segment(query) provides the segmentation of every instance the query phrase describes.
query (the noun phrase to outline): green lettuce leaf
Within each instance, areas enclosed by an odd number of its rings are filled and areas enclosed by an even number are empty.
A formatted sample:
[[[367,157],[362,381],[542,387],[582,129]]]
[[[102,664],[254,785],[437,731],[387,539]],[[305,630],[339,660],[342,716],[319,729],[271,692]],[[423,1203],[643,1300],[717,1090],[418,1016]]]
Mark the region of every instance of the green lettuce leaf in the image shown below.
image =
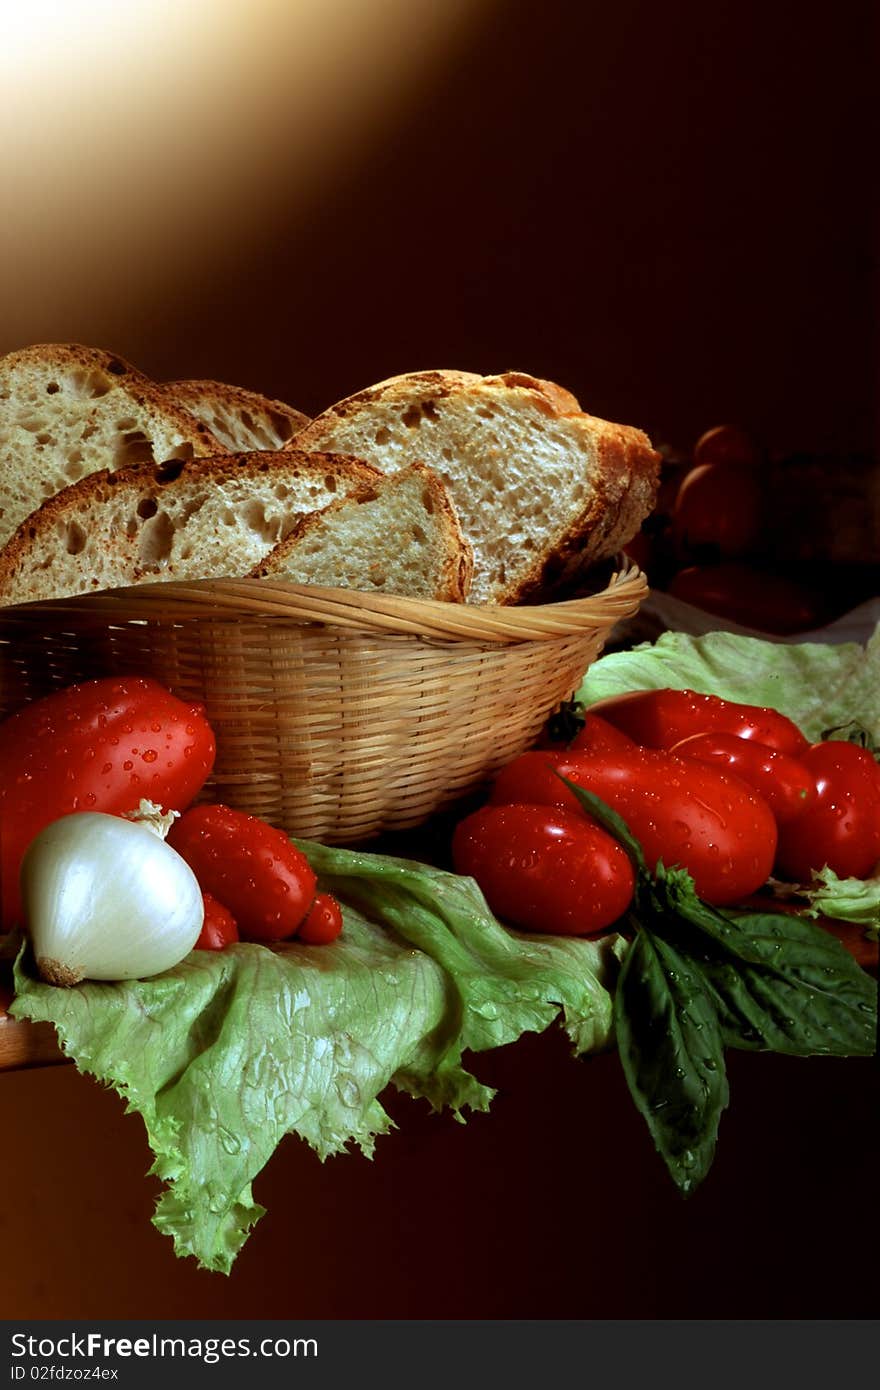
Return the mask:
[[[880,626],[865,648],[856,643],[836,645],[809,643],[788,645],[721,632],[696,637],[666,632],[654,644],[643,644],[630,651],[608,654],[590,668],[575,697],[586,705],[633,690],[669,688],[689,689],[748,704],[771,707],[790,717],[810,739],[819,739],[826,730],[854,724],[862,726],[876,743],[880,738]]]
[[[298,1134],[324,1158],[354,1144],[370,1156],[375,1139],[392,1125],[378,1098],[389,1083],[440,1108],[484,1110],[493,1094],[464,1068],[461,1054],[499,1046],[561,1018],[577,1053],[611,1045],[612,986],[624,945],[618,937],[597,941],[516,935],[498,925],[473,881],[401,860],[301,843],[322,879],[344,902],[344,935],[330,946],[240,944],[219,953],[196,951],[172,971],[148,980],[54,988],[31,978],[22,952],[16,961],[14,1017],[51,1021],[76,1065],[118,1091],[143,1119],[155,1158],[152,1171],[169,1186],[159,1199],[154,1223],[173,1238],[178,1255],[194,1255],[203,1267],[226,1272],[263,1209],[253,1199],[251,1184],[285,1134]]]
[[[801,889],[801,895],[808,899],[813,910],[827,917],[863,925],[867,935],[876,940],[880,931],[880,876],[864,880],[852,878],[842,879],[828,867],[815,874],[812,884]]]

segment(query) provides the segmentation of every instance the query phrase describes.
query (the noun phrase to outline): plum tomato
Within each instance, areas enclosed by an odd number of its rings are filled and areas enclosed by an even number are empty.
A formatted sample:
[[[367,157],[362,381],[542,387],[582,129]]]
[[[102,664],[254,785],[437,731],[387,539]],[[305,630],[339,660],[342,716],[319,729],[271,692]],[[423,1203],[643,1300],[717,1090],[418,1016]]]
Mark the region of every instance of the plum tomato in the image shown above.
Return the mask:
[[[69,686],[23,706],[0,725],[0,899],[3,928],[8,929],[20,919],[19,870],[23,853],[36,834],[52,821],[73,811],[93,811],[120,816],[136,809],[143,797],[168,810],[184,810],[196,796],[213,768],[217,744],[201,705],[180,699],[150,677],[125,676],[101,678]]]
[[[727,769],[749,784],[767,801],[778,825],[800,815],[816,801],[816,790],[814,778],[802,762],[786,754],[750,739],[723,733],[704,733],[691,736],[674,745],[671,751],[674,755]]]
[[[678,492],[672,516],[673,542],[680,557],[715,559],[721,557],[733,558],[749,553],[755,546],[761,532],[763,501],[763,490],[758,472],[731,469],[720,463],[703,463],[692,469],[685,477]]]
[[[279,941],[296,933],[315,899],[316,877],[306,858],[282,831],[259,818],[221,804],[201,805],[188,810],[172,827],[166,840],[190,865],[203,891],[211,893],[233,913],[243,939],[255,941]]]
[[[582,727],[571,742],[570,749],[581,752],[611,752],[617,750],[626,752],[631,751],[637,746],[629,736],[609,722],[594,714],[587,713]]]
[[[327,893],[317,893],[310,909],[295,935],[297,939],[308,944],[326,944],[334,940],[341,934],[343,927],[342,909],[336,899]]]
[[[590,818],[546,805],[515,804],[484,807],[459,823],[452,839],[453,862],[457,872],[475,878],[493,912],[502,920],[525,931],[563,935],[592,935],[604,931],[622,916],[632,900],[636,880],[630,860],[618,843]]]
[[[234,918],[227,908],[208,892],[202,890],[204,906],[204,917],[202,929],[193,949],[200,950],[222,950],[228,945],[239,940],[238,928]]]
[[[631,750],[635,745],[632,739],[605,720],[583,711],[583,706],[576,702],[564,705],[551,717],[535,746],[556,751],[570,750],[589,751]]]
[[[589,707],[587,717],[598,717],[625,733],[638,744],[653,748],[669,750],[684,739],[699,733],[724,733],[751,740],[797,757],[809,747],[808,740],[791,720],[774,709],[725,700],[715,695],[665,688],[656,690],[630,692],[599,701]]]
[[[705,431],[696,442],[693,455],[695,465],[700,465],[709,463],[744,468],[752,467],[760,462],[760,452],[752,438],[742,429],[734,425],[726,424],[713,427]]]
[[[681,601],[741,625],[777,635],[789,635],[811,629],[824,620],[825,610],[818,596],[801,584],[784,576],[772,574],[735,561],[725,561],[717,564],[695,565],[681,570],[668,582],[667,593]]]
[[[631,754],[525,753],[504,767],[492,787],[491,804],[529,801],[555,805],[573,813],[580,807],[575,796],[560,780],[560,775],[595,794],[619,814],[641,844],[650,869],[660,861],[668,868],[678,864],[692,875],[698,896],[715,905],[731,904],[756,891],[767,881],[774,863],[778,834],[776,823],[767,802],[738,777],[720,769],[655,750],[636,748]]]
[[[843,741],[830,740],[810,747],[801,760],[816,783],[816,802],[802,816],[781,827],[777,859],[777,874],[781,877],[794,882],[810,884],[813,869],[818,871],[827,866],[841,877],[868,878],[880,860],[880,769],[873,755],[866,749]]]

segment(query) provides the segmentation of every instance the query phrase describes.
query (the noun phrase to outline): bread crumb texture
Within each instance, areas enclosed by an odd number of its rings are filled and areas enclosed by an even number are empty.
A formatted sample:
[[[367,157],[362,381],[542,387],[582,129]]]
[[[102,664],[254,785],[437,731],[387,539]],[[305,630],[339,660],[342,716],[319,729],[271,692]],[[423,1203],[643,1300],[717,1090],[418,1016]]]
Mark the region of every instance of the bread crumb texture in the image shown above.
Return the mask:
[[[98,471],[124,470],[134,464],[190,459],[222,451],[206,426],[163,397],[163,390],[122,359],[106,351],[75,345],[50,344],[31,347],[0,358],[0,545],[5,544],[22,521],[42,503],[72,483]]]
[[[476,557],[470,602],[512,603],[540,596],[579,571],[611,555],[635,534],[654,502],[660,460],[642,431],[600,420],[581,411],[575,397],[558,387],[518,372],[485,379],[459,372],[425,372],[394,378],[329,409],[295,438],[298,447],[324,448],[355,454],[389,473],[419,458],[440,476],[448,488]]]
[[[375,471],[357,460],[285,451],[244,454],[97,473],[63,490],[30,516],[0,554],[0,594],[6,605],[158,580],[245,576],[303,517],[376,476]]]
[[[440,478],[422,464],[418,463],[360,488],[299,523],[286,540],[277,546],[255,572],[261,577],[275,575],[292,582],[383,592],[455,602],[464,600],[469,589],[473,565],[471,548],[464,537],[454,508]]]
[[[253,391],[208,380],[190,380],[168,383],[165,387],[169,400],[185,409],[208,428],[224,449],[232,452],[282,449],[309,421],[306,415],[285,403],[265,397]]]

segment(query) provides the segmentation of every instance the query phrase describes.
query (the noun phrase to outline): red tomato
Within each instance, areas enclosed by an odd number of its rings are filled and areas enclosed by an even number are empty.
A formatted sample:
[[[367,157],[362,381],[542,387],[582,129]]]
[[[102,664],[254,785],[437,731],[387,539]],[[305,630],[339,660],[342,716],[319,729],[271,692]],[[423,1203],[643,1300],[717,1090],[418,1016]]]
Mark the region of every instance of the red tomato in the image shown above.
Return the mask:
[[[474,877],[494,914],[524,931],[564,935],[591,935],[607,929],[626,911],[634,893],[635,875],[627,855],[605,830],[586,817],[543,805],[486,806],[458,824],[452,841],[453,861],[457,872]]]
[[[573,811],[580,805],[574,795],[560,780],[559,774],[601,798],[618,813],[641,844],[649,867],[681,865],[693,876],[698,896],[715,905],[734,903],[763,885],[772,871],[777,841],[777,826],[766,801],[738,778],[719,769],[640,747],[629,754],[571,754],[525,753],[502,769],[491,792],[492,804],[527,801],[552,804]]]
[[[760,453],[751,437],[742,429],[732,425],[720,425],[705,431],[698,440],[694,449],[694,462],[698,465],[708,463],[747,468],[756,465],[760,460]]]
[[[816,781],[817,801],[803,816],[781,828],[776,870],[780,876],[795,882],[810,884],[812,871],[828,866],[840,877],[868,878],[880,859],[880,768],[869,750],[841,741],[826,741],[812,746],[802,757],[803,764]]]
[[[724,733],[751,740],[794,756],[806,751],[810,744],[794,723],[774,709],[753,706],[687,690],[660,689],[645,691],[635,691],[604,699],[590,706],[587,717],[597,716],[626,734],[637,743],[648,747],[669,750],[684,739],[699,733]]]
[[[324,893],[317,893],[311,907],[296,934],[298,939],[308,944],[323,944],[331,942],[341,934],[343,927],[342,911],[338,902],[331,895]]]
[[[679,571],[667,585],[668,593],[684,602],[747,627],[779,635],[789,635],[815,627],[825,619],[822,604],[817,596],[803,586],[783,576],[768,574],[734,561],[715,565],[695,566]]]
[[[211,894],[203,890],[202,894],[205,914],[201,933],[193,949],[202,950],[220,950],[240,939],[236,922],[229,910]]]
[[[584,715],[583,706],[575,705],[571,714],[564,708],[552,716],[535,746],[556,751],[571,749],[597,751],[609,751],[615,749],[631,749],[635,746],[632,739],[608,722],[590,713]]]
[[[183,702],[152,679],[140,677],[110,677],[71,686],[24,706],[0,725],[0,884],[3,926],[8,929],[20,919],[19,868],[25,848],[39,831],[63,814],[88,810],[120,815],[136,809],[144,797],[168,809],[181,810],[190,804],[212,770],[216,751],[214,736],[200,705]]]
[[[750,785],[766,800],[778,824],[800,815],[816,801],[816,791],[814,779],[803,763],[788,755],[753,740],[722,733],[706,733],[692,736],[675,745],[671,750],[675,755],[728,769]]]
[[[704,558],[735,557],[748,553],[755,545],[761,529],[763,493],[759,475],[752,471],[732,469],[720,463],[704,463],[692,469],[685,477],[678,492],[673,513],[673,538],[679,554],[698,557],[703,550],[712,552]]]
[[[636,747],[634,741],[611,723],[589,712],[585,717],[583,727],[574,737],[569,746],[570,750],[584,752],[611,752],[617,750],[630,751]]]
[[[292,935],[302,922],[315,897],[316,877],[304,855],[292,844],[286,834],[261,819],[223,805],[200,805],[189,810],[173,825],[167,841],[191,866],[203,890],[212,893],[233,914],[243,938],[258,941],[280,940]]]

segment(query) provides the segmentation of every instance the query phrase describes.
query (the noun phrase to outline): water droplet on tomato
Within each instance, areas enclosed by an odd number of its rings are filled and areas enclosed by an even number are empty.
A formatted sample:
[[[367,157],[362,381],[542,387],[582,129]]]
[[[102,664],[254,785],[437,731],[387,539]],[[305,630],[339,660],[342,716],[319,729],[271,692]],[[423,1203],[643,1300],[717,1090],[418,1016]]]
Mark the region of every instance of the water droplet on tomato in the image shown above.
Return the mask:
[[[133,763],[130,759],[123,762],[123,770],[130,771],[133,767]]]
[[[142,756],[143,761],[147,763],[151,763],[155,762],[158,756],[156,749],[146,749]]]

